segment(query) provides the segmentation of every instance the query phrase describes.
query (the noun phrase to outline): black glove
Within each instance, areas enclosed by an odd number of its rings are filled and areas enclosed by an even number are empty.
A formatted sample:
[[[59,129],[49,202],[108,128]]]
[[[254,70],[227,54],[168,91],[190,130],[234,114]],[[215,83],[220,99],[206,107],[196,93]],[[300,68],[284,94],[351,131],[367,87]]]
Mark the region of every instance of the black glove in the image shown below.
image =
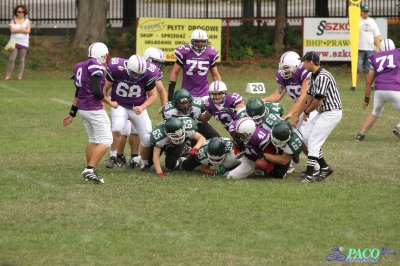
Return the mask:
[[[175,85],[176,87],[176,82],[172,81],[169,81],[168,92],[168,101],[172,101],[173,100]]]

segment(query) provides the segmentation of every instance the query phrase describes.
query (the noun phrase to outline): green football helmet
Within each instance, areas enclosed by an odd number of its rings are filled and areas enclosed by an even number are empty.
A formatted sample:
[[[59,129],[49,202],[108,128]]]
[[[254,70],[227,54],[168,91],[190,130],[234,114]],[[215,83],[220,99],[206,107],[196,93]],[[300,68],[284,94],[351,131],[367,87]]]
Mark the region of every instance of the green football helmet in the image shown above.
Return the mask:
[[[259,98],[254,97],[254,98],[249,99],[249,100],[246,105],[246,109],[247,117],[251,118],[257,124],[255,125],[260,125],[262,124],[262,120],[265,114],[267,114],[267,109],[266,109],[263,101]]]
[[[181,88],[177,90],[174,93],[173,99],[175,106],[176,109],[185,115],[189,115],[192,110],[192,105],[191,107],[192,99],[192,98],[190,94],[186,89]],[[189,102],[189,105],[185,104],[185,103]]]
[[[183,143],[185,139],[185,128],[183,122],[180,118],[175,117],[171,117],[166,120],[164,126],[165,124],[165,131],[167,135],[171,140],[173,144],[177,145]]]
[[[217,166],[221,165],[227,154],[226,148],[224,140],[220,137],[214,137],[209,140],[207,147],[207,153],[209,161],[211,165]]]
[[[282,120],[273,126],[272,130],[271,139],[272,142],[275,147],[280,148],[284,147],[289,140],[291,139],[293,130],[292,131],[292,127],[288,121]]]

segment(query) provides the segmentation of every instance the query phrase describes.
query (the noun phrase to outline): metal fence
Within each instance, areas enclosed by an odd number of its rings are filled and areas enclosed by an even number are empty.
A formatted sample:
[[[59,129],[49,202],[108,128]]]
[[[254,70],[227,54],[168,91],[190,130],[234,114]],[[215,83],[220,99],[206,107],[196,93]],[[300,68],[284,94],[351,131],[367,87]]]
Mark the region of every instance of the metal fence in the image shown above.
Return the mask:
[[[109,0],[110,2],[108,17],[112,27],[122,27],[124,1],[126,5],[136,5],[136,18],[141,17],[189,18],[242,18],[242,1],[249,1],[247,0],[132,0],[128,1],[120,0]],[[12,12],[14,7],[19,4],[23,4],[27,6],[29,10],[29,16],[33,23],[34,27],[50,28],[54,27],[73,28],[76,26],[75,22],[77,15],[76,0],[0,0],[0,27],[8,27],[8,23],[12,16]],[[288,4],[287,7],[288,18],[317,17],[315,5],[317,0],[286,0]],[[372,17],[397,17],[399,11],[398,7],[400,0],[369,0],[362,3],[370,6]],[[254,0],[253,3],[255,17],[266,18],[276,18],[275,1],[286,1],[284,0]],[[328,0],[329,17],[348,17],[347,13],[349,2],[346,0]]]

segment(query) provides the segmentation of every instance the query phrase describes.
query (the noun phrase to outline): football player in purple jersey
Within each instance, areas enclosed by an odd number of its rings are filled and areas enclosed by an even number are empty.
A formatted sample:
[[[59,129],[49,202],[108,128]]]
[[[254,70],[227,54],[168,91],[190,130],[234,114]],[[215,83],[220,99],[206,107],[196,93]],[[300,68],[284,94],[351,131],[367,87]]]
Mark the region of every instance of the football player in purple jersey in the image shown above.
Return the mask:
[[[164,52],[160,49],[156,47],[149,47],[144,51],[143,57],[148,61],[158,66],[159,70],[158,80],[156,82],[156,88],[160,98],[161,105],[159,109],[159,113],[161,113],[162,109],[167,102],[167,94],[164,86],[162,82],[163,75],[162,71],[165,65],[165,60],[166,58]],[[138,156],[138,154],[140,143],[140,139],[136,129],[130,122],[130,128],[128,137],[129,141],[129,145],[131,149],[131,158],[128,165],[126,162],[124,155],[123,156],[126,143],[127,137],[122,137],[118,150],[116,164],[125,167],[128,169],[132,169],[137,164],[132,161],[134,157]]]
[[[168,100],[172,102],[175,87],[179,72],[182,70],[183,74],[182,83],[182,87],[189,91],[190,94],[195,97],[200,97],[204,99],[208,97],[209,82],[208,81],[208,72],[211,73],[213,81],[221,80],[221,78],[217,68],[216,63],[219,57],[219,52],[213,47],[208,44],[208,37],[205,31],[196,28],[191,35],[191,45],[182,45],[175,49],[174,54],[177,60],[176,61],[171,72],[168,91]]]
[[[355,141],[361,141],[365,138],[365,134],[368,132],[375,122],[377,118],[381,116],[384,106],[389,101],[396,110],[400,111],[400,49],[396,49],[392,39],[383,39],[380,44],[380,52],[371,55],[368,59],[370,63],[372,75],[366,78],[367,81],[365,87],[365,97],[363,106],[364,110],[368,106],[371,92],[371,85],[375,79],[375,91],[373,108],[372,113],[368,115],[364,122],[361,132],[356,137]],[[393,133],[400,138],[400,120],[398,124],[393,130]]]
[[[229,126],[232,121],[236,120],[236,116],[239,109],[244,107],[243,99],[241,95],[237,93],[227,93],[227,87],[225,83],[221,81],[215,81],[210,84],[208,92],[209,94],[209,98],[207,98],[204,105],[205,111],[200,117],[199,120],[203,122],[209,121],[212,116],[223,125],[226,130],[229,130]]]
[[[279,86],[277,90],[266,98],[262,99],[265,102],[280,102],[286,93],[292,98],[295,103],[291,109],[284,115],[283,114],[283,119],[287,120],[291,118],[298,110],[303,100],[306,95],[307,90],[309,81],[309,72],[305,69],[304,64],[300,61],[300,57],[297,53],[292,51],[288,51],[281,56],[279,65],[279,69],[276,73],[276,79]],[[300,122],[297,126],[298,129],[301,125],[303,119],[300,119]],[[311,115],[310,116],[315,116],[316,112]]]
[[[106,167],[114,163],[121,138],[121,132],[125,126],[127,120],[129,119],[139,135],[141,141],[140,154],[141,159],[139,165],[143,171],[149,171],[149,160],[151,149],[150,134],[152,130],[152,126],[150,118],[146,109],[155,102],[157,97],[156,83],[159,77],[159,68],[151,62],[146,61],[143,56],[136,54],[127,59],[119,58],[112,58],[108,66],[108,71],[106,79],[106,84],[103,89],[105,94],[107,94],[108,89],[112,88],[110,95],[111,99],[117,101],[119,105],[117,109],[111,110],[112,122],[113,142],[110,152],[110,157],[106,164]]]
[[[230,125],[228,131],[234,141],[234,152],[237,158],[241,163],[232,170],[226,173],[227,178],[240,179],[248,177],[255,172],[255,167],[256,161],[264,158],[264,153],[269,151],[269,146],[271,138],[269,132],[263,128],[256,125],[254,121],[250,118],[245,117],[234,121]],[[272,168],[273,164],[272,163],[268,165]],[[282,173],[285,174],[287,169]]]
[[[107,98],[104,94],[102,88],[102,82],[104,85],[104,77],[107,64],[110,58],[108,49],[106,45],[99,42],[91,44],[88,50],[88,55],[89,59],[83,62],[77,63],[74,68],[74,74],[73,78],[76,89],[75,95],[69,115],[63,119],[63,125],[68,126],[73,120],[78,110],[81,116],[89,138],[89,142],[86,148],[86,152],[87,166],[82,173],[83,178],[103,185],[104,179],[98,176],[95,168],[112,143],[112,136],[109,117],[103,107],[103,102],[114,108],[118,108],[118,103]]]

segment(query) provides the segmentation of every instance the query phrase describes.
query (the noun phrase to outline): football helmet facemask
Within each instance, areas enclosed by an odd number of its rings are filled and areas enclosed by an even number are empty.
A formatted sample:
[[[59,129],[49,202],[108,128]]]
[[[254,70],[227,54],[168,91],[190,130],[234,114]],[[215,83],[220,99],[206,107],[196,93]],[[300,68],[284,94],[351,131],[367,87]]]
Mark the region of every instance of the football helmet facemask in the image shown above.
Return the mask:
[[[209,96],[213,103],[217,105],[222,105],[225,103],[226,99],[227,91],[227,87],[225,83],[221,81],[215,81],[211,83],[209,87]],[[219,94],[222,94],[222,96],[220,95]]]
[[[297,53],[292,51],[288,51],[281,56],[279,64],[279,72],[284,79],[288,79],[294,76],[295,73],[301,63],[300,57]]]
[[[256,129],[256,125],[254,121],[250,118],[245,117],[240,119],[239,119],[236,125],[235,130],[241,140],[243,140],[244,144],[247,144],[250,140]]]
[[[155,64],[156,64],[161,71],[164,67],[166,58],[164,53],[161,49],[154,47],[150,47],[145,50],[144,55],[143,55],[146,60]]]
[[[170,117],[172,118],[168,118],[165,122],[165,131],[167,135],[171,140],[173,144],[177,145],[183,143],[185,139],[185,128],[183,122],[180,118],[174,117]]]
[[[282,120],[273,126],[271,136],[271,140],[274,146],[278,148],[280,148],[284,147],[291,138],[292,136],[292,128],[290,124],[286,121]]]
[[[88,49],[88,58],[94,58],[98,60],[100,62],[105,65],[107,65],[110,60],[110,57],[109,52],[107,47],[104,43],[98,42],[94,42],[96,43],[91,44]]]
[[[266,109],[263,101],[259,98],[255,98],[257,97],[249,99],[249,100],[246,105],[246,111],[247,117],[251,118],[257,124],[255,125],[260,125],[262,124],[262,120],[265,114],[267,114],[267,109]]]
[[[142,80],[145,76],[146,69],[147,67],[147,63],[144,57],[140,55],[136,54],[130,57],[127,63],[126,68],[131,81],[134,82],[138,82]]]
[[[190,114],[190,113],[192,110],[193,109],[191,105],[192,101],[192,98],[190,94],[186,89],[180,88],[174,92],[173,100],[174,102],[175,108],[183,114],[186,115]]]
[[[227,154],[226,148],[224,140],[220,137],[214,137],[209,140],[209,141],[207,145],[207,153],[209,161],[211,165],[218,166],[222,164]]]
[[[205,31],[200,29],[197,29],[193,31],[191,35],[191,48],[196,52],[201,54],[202,53],[206,50],[208,43],[208,37]]]

